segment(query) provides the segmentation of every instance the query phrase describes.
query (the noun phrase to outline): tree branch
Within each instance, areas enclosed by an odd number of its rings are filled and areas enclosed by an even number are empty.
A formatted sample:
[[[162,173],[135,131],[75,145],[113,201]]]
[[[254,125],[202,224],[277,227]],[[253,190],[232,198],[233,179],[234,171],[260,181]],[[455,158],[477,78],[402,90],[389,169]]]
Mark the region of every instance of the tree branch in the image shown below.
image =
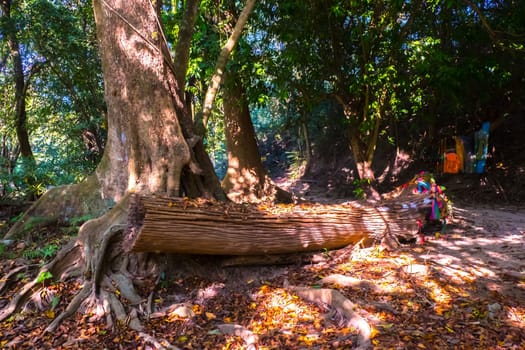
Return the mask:
[[[185,83],[185,78],[188,67],[190,50],[196,20],[199,6],[201,0],[187,0],[184,12],[183,20],[180,26],[179,34],[175,51],[174,69],[175,68],[174,74],[180,89],[184,89]]]
[[[202,114],[202,125],[205,131],[209,117],[211,113],[213,102],[220,86],[226,66],[232,51],[239,39],[246,24],[250,14],[255,6],[256,0],[247,0],[247,1],[228,40],[221,50],[216,63],[215,71],[205,96]]]

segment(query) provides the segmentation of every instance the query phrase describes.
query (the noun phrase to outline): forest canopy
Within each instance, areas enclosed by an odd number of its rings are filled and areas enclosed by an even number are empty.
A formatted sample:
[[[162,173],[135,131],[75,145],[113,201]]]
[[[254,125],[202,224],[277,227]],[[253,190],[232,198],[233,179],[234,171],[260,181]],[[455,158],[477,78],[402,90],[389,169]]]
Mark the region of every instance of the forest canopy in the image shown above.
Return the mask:
[[[233,72],[245,91],[246,102],[257,134],[257,144],[268,172],[274,176],[302,171],[306,176],[328,166],[345,178],[339,182],[351,184],[363,179],[396,180],[394,165],[384,161],[406,152],[412,160],[424,160],[433,167],[436,146],[441,138],[472,133],[485,121],[508,119],[523,114],[524,34],[522,2],[418,1],[361,1],[349,2],[289,1],[280,3],[262,1],[257,3],[226,69]],[[1,37],[2,141],[1,188],[3,195],[41,195],[47,187],[80,181],[95,169],[103,152],[107,135],[106,109],[103,94],[103,83],[91,3],[86,1],[3,0],[2,5]],[[202,2],[194,27],[185,79],[180,78],[197,117],[202,110],[206,92],[221,48],[230,34],[239,11],[233,3]],[[220,179],[226,174],[227,162],[222,92],[220,89],[207,123],[204,143]],[[170,53],[174,58],[179,33],[184,30],[185,3],[173,1],[162,4],[161,18]],[[382,160],[374,161],[377,153]]]

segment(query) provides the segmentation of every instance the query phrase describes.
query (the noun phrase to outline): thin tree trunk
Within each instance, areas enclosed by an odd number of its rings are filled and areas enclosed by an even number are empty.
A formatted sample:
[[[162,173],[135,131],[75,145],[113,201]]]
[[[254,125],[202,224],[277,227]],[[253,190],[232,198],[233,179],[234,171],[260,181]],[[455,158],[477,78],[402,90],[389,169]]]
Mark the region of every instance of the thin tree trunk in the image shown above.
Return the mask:
[[[221,200],[225,200],[226,196],[223,191],[221,185],[209,156],[206,151],[202,137],[195,134],[194,125],[194,117],[193,104],[191,100],[191,94],[185,90],[186,82],[186,75],[189,63],[191,45],[200,2],[200,0],[188,0],[186,4],[175,51],[174,73],[176,81],[177,91],[173,92],[177,94],[177,100],[184,101],[184,107],[179,116],[179,121],[181,125],[184,136],[189,142],[191,156],[189,167],[184,167],[181,180],[181,189],[185,196],[196,197],[213,198]]]
[[[312,166],[312,160],[313,156],[311,144],[310,135],[308,128],[308,124],[307,119],[306,112],[303,112],[303,113],[300,124],[300,128],[302,136],[304,140],[305,148],[304,152],[305,158],[306,169],[304,171],[305,174],[308,174]]]
[[[25,81],[23,65],[20,48],[20,45],[16,36],[16,27],[13,25],[7,32],[7,41],[13,65],[15,92],[15,129],[20,148],[20,153],[21,157],[27,160],[33,161],[33,155],[29,139],[29,133],[27,127],[26,101],[25,101],[28,82]],[[11,0],[2,0],[1,4],[2,8],[2,16],[6,23],[12,22],[11,15]]]
[[[175,58],[174,62],[175,70],[174,74],[180,90],[181,89],[184,93],[186,81],[186,74],[188,67],[190,55],[190,49],[192,41],[200,0],[187,0],[182,22],[180,26],[179,34],[175,51]]]
[[[214,100],[220,85],[222,81],[226,66],[232,51],[239,39],[251,13],[255,6],[256,0],[247,0],[245,5],[229,38],[219,54],[216,64],[215,71],[205,96],[201,120],[202,125],[197,127],[202,128],[203,135],[206,129],[208,120],[210,116]]]

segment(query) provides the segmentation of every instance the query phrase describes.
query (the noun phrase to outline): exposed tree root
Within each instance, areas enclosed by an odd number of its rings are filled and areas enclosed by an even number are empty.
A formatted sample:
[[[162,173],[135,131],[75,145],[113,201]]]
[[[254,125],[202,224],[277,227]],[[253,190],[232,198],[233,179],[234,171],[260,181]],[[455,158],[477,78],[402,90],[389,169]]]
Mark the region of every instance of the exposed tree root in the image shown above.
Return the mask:
[[[320,280],[320,284],[326,285],[326,284],[335,286],[350,287],[360,289],[365,289],[371,292],[378,294],[388,294],[391,292],[387,289],[381,287],[370,281],[359,279],[354,277],[337,274],[332,274],[325,277]]]
[[[72,269],[71,265],[75,265],[75,263],[70,264],[71,256],[76,254],[78,246],[72,244],[68,244],[60,251],[56,258],[42,268],[37,276],[30,282],[24,285],[13,297],[8,305],[0,311],[0,323],[10,316],[15,312],[28,300],[30,299],[30,295],[35,291],[36,287],[42,285],[42,281],[38,277],[47,272],[51,273],[51,276],[63,278],[68,276]]]
[[[231,335],[240,337],[246,344],[246,350],[256,350],[257,348],[258,337],[254,333],[242,326],[235,324],[221,324],[217,326],[219,331],[223,334],[227,335]]]
[[[3,277],[0,281],[0,293],[2,293],[4,289],[8,287],[13,281],[16,277],[21,271],[26,271],[30,268],[28,267],[30,266],[24,265],[13,269]]]
[[[87,297],[91,294],[92,290],[92,284],[90,283],[83,287],[81,291],[76,294],[76,295],[64,311],[55,318],[45,329],[44,333],[50,333],[54,332],[61,323],[66,319],[74,314]]]
[[[53,333],[63,321],[79,311],[94,315],[88,321],[104,320],[111,327],[128,327],[138,332],[139,338],[159,349],[178,349],[165,340],[159,339],[146,333],[139,317],[149,315],[146,298],[141,297],[134,286],[133,276],[150,276],[158,270],[157,261],[146,254],[123,254],[121,241],[127,220],[129,196],[125,196],[122,200],[100,217],[87,221],[80,229],[78,237],[63,247],[52,261],[42,267],[33,280],[23,286],[0,312],[0,321],[5,320],[19,310],[28,308],[29,303],[43,310],[50,302],[49,298],[42,298],[42,292],[46,286],[40,277],[45,273],[50,273],[54,279],[64,281],[78,275],[83,286],[68,304],[65,310],[61,313],[48,325],[43,333]],[[57,189],[42,198],[30,208],[18,226],[10,230],[8,237],[14,237],[23,232],[23,222],[27,222],[36,216],[46,216],[51,212],[47,209],[52,208],[53,212],[60,212],[60,221],[78,215],[97,213],[104,209],[97,191],[90,184],[90,190],[96,194],[91,195],[89,206],[81,203],[79,199],[73,199],[86,191],[81,185]],[[20,272],[28,270],[30,266],[21,266],[12,270],[1,281],[0,292],[4,292]],[[66,202],[63,206],[59,201]]]
[[[112,225],[104,232],[100,246],[96,251],[95,257],[93,263],[93,275],[94,275],[93,279],[95,286],[95,292],[98,293],[100,286],[104,269],[103,263],[105,262],[106,252],[109,246],[110,241],[114,238],[114,236],[120,232],[124,229],[124,225]]]
[[[307,300],[315,303],[328,305],[337,310],[348,322],[348,326],[353,328],[359,332],[356,349],[367,349],[371,348],[371,327],[366,320],[356,313],[355,311],[358,307],[337,290],[331,289],[315,289],[303,287],[289,286],[288,288],[299,296]]]
[[[149,343],[153,345],[157,350],[165,350],[163,349],[170,350],[178,350],[180,349],[172,345],[166,340],[162,339],[158,340],[158,339],[148,334],[143,332],[139,332],[139,336],[147,343]]]

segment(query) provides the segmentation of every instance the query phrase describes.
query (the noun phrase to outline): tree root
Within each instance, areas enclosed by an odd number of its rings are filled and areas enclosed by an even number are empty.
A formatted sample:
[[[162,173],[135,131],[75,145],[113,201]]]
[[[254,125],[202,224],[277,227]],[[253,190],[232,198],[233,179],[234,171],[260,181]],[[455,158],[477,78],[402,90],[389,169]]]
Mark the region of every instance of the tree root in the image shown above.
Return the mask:
[[[138,312],[136,308],[132,308],[130,312],[126,312],[124,305],[119,301],[115,294],[102,291],[101,296],[105,301],[104,303],[106,311],[107,322],[112,325],[114,323],[111,319],[111,311],[115,314],[118,324],[122,326],[126,326],[133,330],[137,331],[140,338],[144,339],[144,342],[152,344],[157,349],[162,350],[160,349],[178,350],[178,348],[172,345],[166,339],[159,339],[145,332],[144,333],[144,328],[139,318]]]
[[[3,277],[0,281],[0,293],[2,293],[5,288],[9,286],[13,279],[22,271],[27,271],[29,267],[30,266],[24,265],[20,266],[13,269]]]
[[[123,273],[118,272],[111,275],[111,279],[116,285],[121,295],[133,305],[138,305],[145,299],[139,296],[134,287],[133,283],[130,278],[124,275]]]
[[[91,294],[92,290],[92,283],[85,285],[80,292],[79,291],[69,304],[66,309],[53,320],[44,331],[44,334],[54,332],[61,323],[64,320],[73,315],[84,301]]]
[[[331,285],[335,285],[345,287],[349,287],[363,289],[363,288],[377,294],[387,294],[388,291],[373,283],[369,281],[356,278],[339,274],[332,274],[325,277],[320,280],[320,283],[324,285],[328,284]]]
[[[228,335],[232,335],[240,337],[246,344],[246,350],[256,350],[257,348],[258,337],[254,333],[247,329],[239,325],[235,324],[221,324],[217,326],[219,331],[223,334]]]
[[[132,275],[136,274],[151,277],[158,272],[157,261],[146,254],[124,255],[121,243],[126,222],[129,203],[129,195],[125,196],[109,210],[107,202],[102,198],[99,190],[100,186],[97,177],[93,176],[81,184],[61,187],[49,191],[29,208],[22,218],[7,234],[5,238],[15,238],[24,232],[25,224],[35,217],[51,217],[59,221],[65,221],[78,216],[90,215],[100,217],[88,221],[82,226],[77,237],[62,248],[54,259],[40,269],[34,279],[22,286],[6,306],[0,310],[0,323],[19,310],[33,303],[38,309],[43,309],[51,302],[49,293],[44,299],[42,292],[47,281],[42,282],[43,273],[50,273],[54,279],[64,281],[74,276],[78,277],[83,286],[64,309],[44,330],[44,335],[55,332],[61,323],[79,311],[92,315],[88,319],[88,323],[104,319],[109,328],[128,327],[137,332],[139,337],[157,349],[178,349],[165,340],[156,338],[145,331],[139,316],[143,314],[148,317],[154,307],[145,305],[146,299],[141,297],[135,288]],[[18,273],[30,271],[31,266],[19,266],[11,270],[0,282],[0,293],[4,293],[16,280]],[[155,293],[151,292],[150,303]]]
[[[157,350],[165,350],[163,349],[170,350],[179,350],[179,348],[172,345],[166,340],[162,339],[158,340],[158,339],[148,334],[143,332],[139,332],[139,336],[147,343],[149,343],[153,345]]]
[[[53,276],[60,276],[61,278],[70,273],[72,269],[68,264],[71,260],[71,255],[75,255],[77,246],[73,244],[69,244],[65,246],[53,260],[42,268],[37,276],[30,282],[29,282],[22,287],[11,300],[7,306],[0,311],[0,322],[2,322],[13,314],[27,300],[28,300],[35,287],[42,284],[42,282],[39,277],[48,272]]]
[[[302,298],[315,303],[321,304],[326,304],[334,308],[348,320],[348,326],[353,328],[359,332],[357,342],[357,349],[367,349],[371,348],[371,327],[366,320],[356,313],[357,306],[338,291],[333,289],[315,289],[303,287],[289,286],[288,288]]]
[[[103,266],[108,248],[111,241],[116,234],[120,233],[124,230],[125,226],[123,225],[111,225],[103,234],[102,242],[100,244],[99,249],[96,250],[96,252],[93,264],[93,279],[95,287],[95,292],[98,293],[99,292],[100,282],[102,278],[102,271],[104,271]]]

